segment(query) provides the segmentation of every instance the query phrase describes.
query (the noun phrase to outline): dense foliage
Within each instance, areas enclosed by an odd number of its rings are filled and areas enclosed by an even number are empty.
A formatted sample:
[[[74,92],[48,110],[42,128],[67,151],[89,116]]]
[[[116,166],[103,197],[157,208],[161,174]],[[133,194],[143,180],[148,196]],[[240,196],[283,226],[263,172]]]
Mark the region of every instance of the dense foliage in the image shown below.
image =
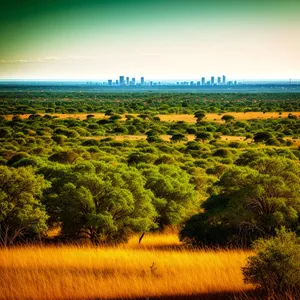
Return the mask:
[[[298,94],[150,94],[108,94],[94,95],[82,93],[69,95],[53,93],[11,94],[2,94],[0,128],[1,197],[0,234],[3,244],[42,239],[50,240],[47,229],[60,228],[60,233],[56,238],[65,241],[89,241],[95,244],[104,243],[116,243],[124,241],[134,232],[144,233],[150,231],[161,230],[168,226],[182,227],[180,238],[188,243],[207,246],[249,246],[256,238],[274,235],[278,227],[284,226],[298,233],[300,207],[299,198],[299,148],[294,144],[300,133],[300,120],[292,114],[282,118],[239,120],[229,114],[234,111],[278,111],[278,117],[282,110],[295,111],[299,110]],[[163,122],[156,114],[171,113],[193,113],[196,120],[192,123],[181,121]],[[50,113],[71,113],[90,112],[84,119],[59,118]],[[227,112],[220,122],[206,120],[206,112]],[[104,112],[106,116],[100,119],[93,116],[97,112]],[[28,184],[15,196],[17,185]],[[27,113],[32,115],[24,119],[16,114]],[[5,114],[15,114],[10,120]]]
[[[37,90],[31,91],[29,87],[27,91],[0,92],[1,103],[0,108],[0,114],[20,114],[24,113],[33,114],[38,112],[51,113],[68,113],[85,112],[89,113],[102,112],[112,112],[116,114],[131,113],[136,113],[140,114],[145,113],[161,114],[166,113],[194,113],[200,110],[207,112],[228,112],[239,111],[243,112],[260,111],[287,111],[291,112],[300,110],[299,93],[192,93],[155,93],[151,92],[121,93],[107,93],[51,91],[46,92]]]
[[[288,298],[294,299],[299,296],[300,284],[300,240],[295,233],[289,232],[283,229],[277,233],[276,237],[266,240],[261,239],[254,243],[254,248],[258,254],[249,257],[247,266],[243,268],[243,273],[245,277],[245,282],[253,284],[265,290],[270,295],[284,295]],[[294,293],[295,298],[293,296]]]

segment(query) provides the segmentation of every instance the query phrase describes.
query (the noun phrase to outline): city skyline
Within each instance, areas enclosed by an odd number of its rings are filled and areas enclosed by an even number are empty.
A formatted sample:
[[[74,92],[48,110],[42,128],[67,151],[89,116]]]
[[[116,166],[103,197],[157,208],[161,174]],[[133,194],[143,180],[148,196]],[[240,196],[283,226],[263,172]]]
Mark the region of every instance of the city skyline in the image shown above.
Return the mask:
[[[197,0],[130,1],[63,0],[26,1],[12,0],[2,4],[0,15],[1,19],[0,79],[77,80],[97,80],[112,77],[123,72],[129,76],[139,78],[143,76],[156,80],[198,79],[200,73],[208,77],[212,74],[221,74],[225,69],[228,77],[248,80],[269,79],[300,79],[300,40],[296,37],[300,36],[300,3],[292,0],[270,2],[266,0],[240,1],[230,0],[226,1],[216,0],[212,2]]]

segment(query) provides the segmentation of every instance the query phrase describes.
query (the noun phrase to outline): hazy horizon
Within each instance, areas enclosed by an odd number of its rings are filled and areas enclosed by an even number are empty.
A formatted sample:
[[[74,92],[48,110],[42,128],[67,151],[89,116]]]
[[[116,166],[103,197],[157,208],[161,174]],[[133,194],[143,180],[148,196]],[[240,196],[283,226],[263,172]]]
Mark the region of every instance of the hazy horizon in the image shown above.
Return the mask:
[[[299,17],[300,3],[293,0],[279,1],[256,0],[252,1],[216,0],[212,2],[191,0],[181,1],[174,0],[146,1],[71,0],[31,0],[25,1],[13,0],[2,5],[0,15],[2,21],[0,35],[1,46],[0,53],[0,79],[21,80],[94,80],[117,79],[119,75],[165,81],[198,79],[205,77],[226,75],[227,79],[248,80],[296,80],[300,77],[300,21]]]

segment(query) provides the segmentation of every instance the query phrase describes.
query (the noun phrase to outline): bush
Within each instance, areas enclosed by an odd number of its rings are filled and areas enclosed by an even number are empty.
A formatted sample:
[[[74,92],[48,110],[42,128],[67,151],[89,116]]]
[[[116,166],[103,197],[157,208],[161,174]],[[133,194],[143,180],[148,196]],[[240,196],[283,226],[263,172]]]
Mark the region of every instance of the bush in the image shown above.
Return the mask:
[[[66,140],[68,139],[67,136],[60,134],[56,134],[52,136],[52,138],[57,144],[62,145],[63,145]]]
[[[284,294],[288,293],[290,294],[300,290],[300,239],[295,233],[286,231],[284,228],[277,232],[277,236],[267,240],[260,239],[253,244],[257,254],[248,258],[247,266],[242,269],[245,283],[251,283],[265,290],[268,294],[277,293]]]
[[[50,156],[49,159],[51,161],[62,163],[68,164],[67,163],[71,164],[75,162],[79,157],[80,156],[76,153],[72,151],[61,151],[56,153],[55,153]]]
[[[12,157],[12,158],[8,160],[7,164],[10,165],[12,165],[17,162],[21,160],[22,159],[31,157],[26,153],[24,152],[20,152],[16,154]]]
[[[230,155],[232,155],[230,150],[223,148],[219,148],[221,149],[217,149],[213,154],[213,156],[219,156],[217,157],[228,158],[232,156]]]

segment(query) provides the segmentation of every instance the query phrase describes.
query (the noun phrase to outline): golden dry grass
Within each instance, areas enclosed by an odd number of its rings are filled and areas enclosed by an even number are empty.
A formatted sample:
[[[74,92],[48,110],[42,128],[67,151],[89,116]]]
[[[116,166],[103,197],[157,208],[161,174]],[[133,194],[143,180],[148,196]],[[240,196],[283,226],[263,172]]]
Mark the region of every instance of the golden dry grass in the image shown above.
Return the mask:
[[[140,297],[184,295],[231,292],[245,292],[251,290],[252,286],[243,284],[241,268],[245,264],[250,252],[234,250],[230,251],[194,251],[183,248],[180,244],[176,234],[165,234],[163,235],[146,235],[140,247],[137,243],[137,237],[130,240],[128,244],[117,247],[88,247],[66,246],[59,247],[37,246],[0,250],[0,299],[106,299],[119,298],[124,299]]]
[[[282,118],[286,118],[290,112],[283,112],[280,116],[278,112],[269,112],[265,113],[261,112],[227,112],[229,113],[220,114],[220,115],[216,113],[207,113],[205,119],[205,120],[210,121],[223,122],[221,119],[223,116],[228,114],[233,116],[236,120],[240,120],[261,119],[267,119],[272,118],[276,119],[281,117]],[[196,120],[192,114],[184,114],[172,115],[168,114],[170,115],[157,115],[159,116],[161,121],[169,122],[184,121],[189,123],[193,123],[197,121]],[[294,116],[295,114],[299,119],[300,115],[300,112],[291,112]]]
[[[207,113],[205,120],[209,121],[224,122],[221,119],[223,115],[228,114],[232,115],[238,120],[260,119],[264,119],[275,118],[273,119],[281,118],[285,118],[291,113],[299,118],[300,116],[300,112],[283,112],[280,116],[278,112],[265,112],[267,113],[259,112],[229,112],[223,114],[211,113]],[[196,120],[192,114],[163,114],[158,116],[161,121],[170,122],[184,121],[190,123],[196,122]],[[62,119],[71,118],[77,118],[81,120],[86,119],[86,116],[92,114],[96,118],[102,119],[103,118],[107,118],[110,116],[106,116],[102,113],[88,113],[90,114],[85,113],[65,114],[59,114],[53,113],[55,114],[48,114]],[[19,116],[24,119],[28,118],[31,114],[23,114]],[[10,121],[14,115],[6,115],[5,118]],[[124,113],[122,116],[122,120],[126,120]],[[136,117],[139,114],[131,114]],[[44,115],[42,112],[40,115]]]

